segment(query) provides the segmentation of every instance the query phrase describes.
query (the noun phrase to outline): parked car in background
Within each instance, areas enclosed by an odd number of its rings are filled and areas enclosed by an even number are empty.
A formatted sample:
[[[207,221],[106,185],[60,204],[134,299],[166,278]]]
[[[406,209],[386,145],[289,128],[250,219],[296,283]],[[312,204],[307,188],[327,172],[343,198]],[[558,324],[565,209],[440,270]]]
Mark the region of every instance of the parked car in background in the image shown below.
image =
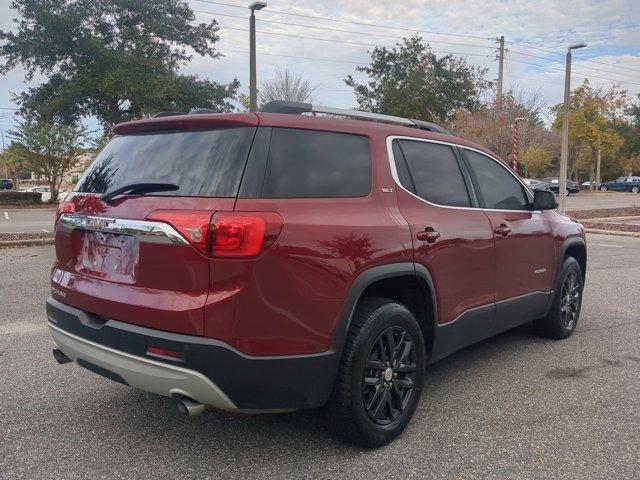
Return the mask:
[[[402,432],[416,410],[425,379],[425,367],[466,346],[533,320],[539,333],[559,340],[572,334],[579,320],[587,257],[583,226],[555,210],[557,197],[548,191],[531,191],[498,157],[480,145],[452,136],[434,124],[403,118],[289,102],[269,102],[257,114],[184,114],[118,124],[113,137],[59,207],[56,217],[56,257],[51,274],[51,296],[46,303],[48,326],[55,342],[54,356],[60,364],[72,362],[111,380],[176,399],[179,410],[194,416],[210,405],[228,410],[292,410],[327,406],[330,427],[369,447],[382,446]],[[332,118],[302,114],[331,113]]]
[[[12,180],[10,179],[0,179],[0,190],[9,190],[14,188],[14,185]]]
[[[37,186],[26,189],[25,191],[30,192],[37,192],[41,193],[41,199],[43,203],[44,203],[48,202],[51,198],[51,190],[49,186]]]
[[[549,185],[549,184],[541,180],[536,179],[522,178],[523,182],[533,190],[550,190]]]
[[[601,191],[623,191],[636,193],[640,193],[640,176],[627,176],[625,177],[620,177],[614,181],[605,182],[601,183],[600,188]]]
[[[548,184],[551,191],[559,195],[559,185],[560,181],[558,177],[549,177],[541,180]],[[571,180],[567,179],[566,183],[566,187],[565,196],[567,196],[572,193],[579,193],[579,185]]]

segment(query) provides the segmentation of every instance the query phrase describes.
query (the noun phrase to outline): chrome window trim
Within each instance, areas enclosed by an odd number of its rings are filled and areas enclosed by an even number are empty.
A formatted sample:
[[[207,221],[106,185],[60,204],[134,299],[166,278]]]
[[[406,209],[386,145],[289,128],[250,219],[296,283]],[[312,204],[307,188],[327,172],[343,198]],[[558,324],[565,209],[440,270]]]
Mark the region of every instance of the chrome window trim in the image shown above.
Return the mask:
[[[485,156],[496,162],[507,171],[527,190],[527,188],[523,181],[518,177],[499,160],[480,150],[464,146],[454,143],[437,140],[427,139],[417,137],[398,135],[390,135],[386,140],[389,163],[393,179],[397,186],[415,198],[430,205],[442,208],[465,210],[478,210],[504,212],[515,212],[520,213],[524,212],[540,214],[540,210],[517,210],[493,209],[478,207],[461,207],[444,205],[431,202],[418,196],[404,187],[400,182],[394,158],[392,144],[394,140],[407,140],[438,144],[464,149],[476,152]]]
[[[70,214],[66,213],[61,215],[55,228],[63,230],[70,231],[77,229],[134,236],[142,242],[149,243],[183,245],[188,245],[188,241],[177,231],[170,225],[165,223],[152,221],[140,220],[119,219],[87,215],[79,214]]]

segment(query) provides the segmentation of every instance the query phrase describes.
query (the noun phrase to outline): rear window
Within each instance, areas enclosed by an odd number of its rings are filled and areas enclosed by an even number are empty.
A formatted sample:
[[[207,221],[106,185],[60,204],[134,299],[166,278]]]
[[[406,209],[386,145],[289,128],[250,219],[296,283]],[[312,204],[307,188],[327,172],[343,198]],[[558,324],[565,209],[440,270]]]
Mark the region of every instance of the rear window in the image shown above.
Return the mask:
[[[357,197],[367,196],[371,188],[371,160],[368,139],[363,136],[330,132],[280,128],[273,128],[262,194],[262,198],[290,198]]]
[[[227,197],[236,197],[255,130],[255,126],[229,129],[185,132],[127,135],[114,137],[99,154],[77,185],[76,191],[91,193],[104,193],[123,184],[139,181],[148,180],[173,183],[181,187],[175,191],[155,193],[152,195]]]

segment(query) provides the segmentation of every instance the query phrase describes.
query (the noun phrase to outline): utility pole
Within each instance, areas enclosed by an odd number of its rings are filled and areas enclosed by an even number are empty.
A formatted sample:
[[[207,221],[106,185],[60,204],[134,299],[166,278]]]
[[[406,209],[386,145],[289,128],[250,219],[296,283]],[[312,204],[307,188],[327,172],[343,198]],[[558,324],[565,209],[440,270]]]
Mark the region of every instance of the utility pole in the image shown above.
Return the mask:
[[[504,59],[505,51],[504,44],[505,42],[504,38],[504,34],[495,40],[499,43],[498,51],[498,55],[499,64],[497,84],[497,100],[498,108],[501,112],[503,104],[503,91],[504,69]]]
[[[250,19],[250,111],[255,112],[257,109],[257,91],[256,68],[256,42],[255,19],[255,11],[260,10],[267,5],[265,2],[255,1],[249,7],[251,12]]]
[[[568,153],[569,121],[570,88],[571,74],[571,50],[586,47],[586,44],[581,43],[568,46],[566,57],[565,86],[564,91],[563,120],[562,127],[561,150],[559,188],[558,192],[559,202],[559,209],[561,213],[565,213],[566,209],[566,185],[567,175]]]

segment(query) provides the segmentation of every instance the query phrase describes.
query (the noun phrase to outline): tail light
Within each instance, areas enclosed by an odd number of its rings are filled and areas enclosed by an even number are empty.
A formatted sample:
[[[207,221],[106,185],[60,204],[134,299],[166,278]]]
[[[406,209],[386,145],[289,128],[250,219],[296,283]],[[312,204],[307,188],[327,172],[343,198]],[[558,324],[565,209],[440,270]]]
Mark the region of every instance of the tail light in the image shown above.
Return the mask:
[[[58,206],[56,212],[54,226],[54,230],[61,215],[67,213],[74,213],[75,211],[75,205],[73,202],[65,201],[61,201]]]
[[[146,217],[149,220],[160,221],[171,225],[195,248],[205,254],[207,254],[207,249],[211,216],[213,212],[198,210],[156,210]]]
[[[211,224],[211,256],[218,258],[227,258],[254,257],[265,251],[274,243],[282,228],[283,224],[282,217],[276,213],[268,212],[215,212]]]
[[[161,221],[171,225],[194,247],[204,254],[217,258],[247,258],[254,257],[265,251],[274,243],[282,228],[283,221],[279,214],[268,212],[216,212],[212,218],[212,213],[208,211],[192,210],[156,210],[147,217],[148,220]]]

